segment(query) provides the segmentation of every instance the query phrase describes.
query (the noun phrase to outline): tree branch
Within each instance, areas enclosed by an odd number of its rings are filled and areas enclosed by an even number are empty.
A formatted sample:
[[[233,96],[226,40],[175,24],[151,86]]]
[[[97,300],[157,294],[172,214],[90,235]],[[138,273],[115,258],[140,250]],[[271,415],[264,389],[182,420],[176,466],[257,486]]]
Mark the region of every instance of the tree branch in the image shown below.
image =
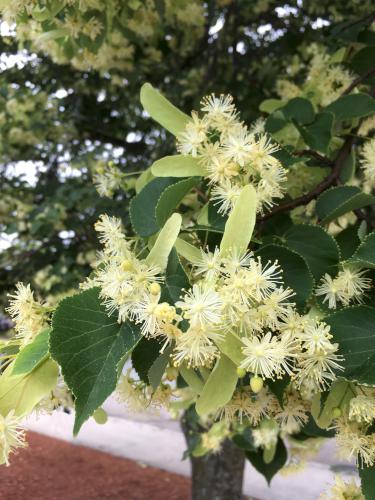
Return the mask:
[[[323,155],[313,150],[309,149],[305,149],[303,150],[294,152],[293,155],[295,156],[302,157],[307,155],[312,157],[316,159],[322,163],[326,164],[331,167],[333,166],[333,162],[330,159]]]
[[[374,74],[375,74],[375,67],[373,68],[372,68],[365,73],[354,80],[345,90],[341,95],[342,96],[347,95],[356,87],[364,81],[370,76]]]
[[[264,222],[277,214],[289,211],[299,206],[306,205],[311,201],[317,197],[324,191],[330,187],[338,183],[340,172],[343,165],[350,153],[352,147],[355,142],[356,138],[352,136],[348,136],[338,153],[334,162],[332,170],[328,176],[311,191],[308,193],[283,204],[276,206],[269,212],[263,216],[258,218],[258,222]]]

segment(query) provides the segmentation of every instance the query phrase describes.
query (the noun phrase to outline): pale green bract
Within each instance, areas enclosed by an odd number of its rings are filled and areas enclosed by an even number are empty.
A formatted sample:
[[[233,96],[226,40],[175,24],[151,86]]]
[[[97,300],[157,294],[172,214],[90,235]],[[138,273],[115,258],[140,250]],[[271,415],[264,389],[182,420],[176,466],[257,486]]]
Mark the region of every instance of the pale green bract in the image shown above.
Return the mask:
[[[256,220],[257,195],[253,186],[251,185],[246,185],[243,189],[226,223],[223,237],[221,241],[220,248],[221,255],[224,256],[232,250],[236,249],[239,254],[243,254],[247,249],[251,240]]]
[[[167,156],[157,161],[152,165],[151,170],[152,174],[157,177],[180,177],[201,176],[205,176],[205,170],[201,165],[199,159],[188,155],[176,155],[172,156]]]
[[[186,124],[192,119],[182,112],[168,101],[165,97],[150,84],[147,83],[142,86],[140,96],[141,102],[144,108],[150,115],[157,122],[174,135],[177,136],[185,130]]]
[[[157,267],[162,271],[164,271],[167,265],[168,257],[175,243],[180,231],[182,218],[179,214],[174,213],[167,221],[158,235],[154,245],[146,259],[146,262]]]

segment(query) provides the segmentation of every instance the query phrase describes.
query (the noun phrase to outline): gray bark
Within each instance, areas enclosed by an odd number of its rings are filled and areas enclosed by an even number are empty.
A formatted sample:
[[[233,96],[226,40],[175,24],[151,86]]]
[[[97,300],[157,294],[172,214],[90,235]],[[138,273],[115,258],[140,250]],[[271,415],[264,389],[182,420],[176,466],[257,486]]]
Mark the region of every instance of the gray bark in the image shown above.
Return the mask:
[[[243,496],[242,490],[245,458],[244,453],[229,440],[224,440],[220,453],[207,455],[202,457],[191,457],[192,471],[192,481],[191,496],[192,500],[242,500]],[[188,420],[183,418],[181,424],[187,441],[189,444],[189,431],[191,431]]]

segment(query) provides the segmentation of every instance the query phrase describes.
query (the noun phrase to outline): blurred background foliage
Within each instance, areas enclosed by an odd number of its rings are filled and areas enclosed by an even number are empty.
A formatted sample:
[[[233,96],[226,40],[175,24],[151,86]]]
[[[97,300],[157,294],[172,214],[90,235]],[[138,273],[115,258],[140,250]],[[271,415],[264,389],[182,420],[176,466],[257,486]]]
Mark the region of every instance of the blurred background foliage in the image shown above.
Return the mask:
[[[174,140],[143,113],[139,100],[139,89],[147,80],[161,90],[180,108],[187,112],[198,107],[200,98],[212,92],[232,94],[244,120],[250,122],[259,116],[259,106],[265,116],[286,99],[306,95],[317,104],[327,105],[337,97],[354,75],[366,73],[366,62],[374,59],[375,35],[369,27],[375,18],[370,1],[322,0],[318,2],[257,0],[220,0],[207,2],[183,0],[112,0],[104,3],[98,0],[2,1],[1,44],[0,123],[1,134],[0,149],[0,308],[6,304],[6,295],[17,281],[29,282],[36,291],[55,300],[63,293],[77,286],[82,277],[88,275],[98,244],[92,225],[102,212],[119,215],[129,227],[128,202],[134,192],[137,177],[128,174],[144,170],[156,159],[174,152]],[[92,181],[108,169],[115,169],[121,177],[123,189],[106,192],[111,196],[99,196]],[[322,67],[341,62],[350,51],[354,54],[342,66],[339,74],[323,73]],[[319,182],[319,171],[315,169],[313,175],[307,174],[306,184]],[[280,139],[284,144],[294,140],[291,128]],[[327,78],[336,80],[327,92]],[[301,162],[298,166],[301,174],[307,167]]]

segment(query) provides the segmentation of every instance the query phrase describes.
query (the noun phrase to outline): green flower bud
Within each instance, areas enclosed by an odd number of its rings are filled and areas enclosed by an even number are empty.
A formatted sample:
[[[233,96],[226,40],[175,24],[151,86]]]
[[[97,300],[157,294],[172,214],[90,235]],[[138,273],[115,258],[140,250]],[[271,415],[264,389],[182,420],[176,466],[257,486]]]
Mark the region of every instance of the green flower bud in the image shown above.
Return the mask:
[[[106,412],[103,408],[97,408],[93,414],[93,417],[96,423],[99,424],[104,424],[107,422],[108,418],[108,416]]]
[[[246,370],[243,368],[237,367],[237,374],[239,378],[243,378],[246,374]]]
[[[261,377],[257,376],[253,376],[250,380],[250,386],[253,392],[257,394],[258,393],[262,390],[263,386],[263,380]]]
[[[339,407],[335,407],[334,409],[333,407],[332,414],[333,418],[338,418],[342,416],[342,411]]]

